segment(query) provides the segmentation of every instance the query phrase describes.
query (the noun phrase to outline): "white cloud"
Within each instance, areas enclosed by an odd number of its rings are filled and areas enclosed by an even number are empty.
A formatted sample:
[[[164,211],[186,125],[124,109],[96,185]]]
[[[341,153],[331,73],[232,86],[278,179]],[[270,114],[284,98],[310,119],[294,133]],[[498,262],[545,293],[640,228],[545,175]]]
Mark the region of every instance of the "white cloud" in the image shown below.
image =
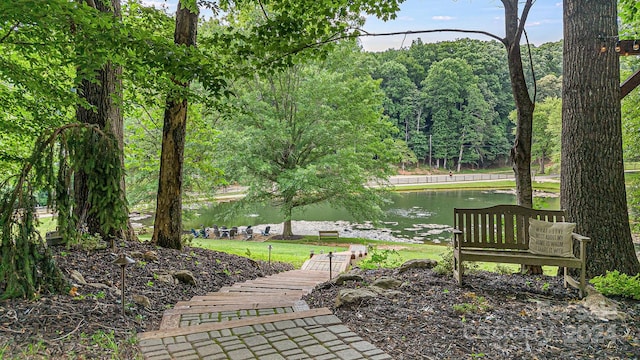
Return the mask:
[[[449,21],[455,19],[454,17],[448,16],[434,16],[433,15],[432,20],[443,21]]]
[[[407,16],[400,16],[395,20],[402,21],[414,21],[415,19],[413,17]]]

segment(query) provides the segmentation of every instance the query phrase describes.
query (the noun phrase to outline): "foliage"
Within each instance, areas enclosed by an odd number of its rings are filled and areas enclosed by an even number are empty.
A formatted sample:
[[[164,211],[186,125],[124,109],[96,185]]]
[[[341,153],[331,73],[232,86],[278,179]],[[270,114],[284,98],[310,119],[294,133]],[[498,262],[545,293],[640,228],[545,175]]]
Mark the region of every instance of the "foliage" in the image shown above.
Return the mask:
[[[640,300],[640,274],[636,274],[635,276],[631,276],[621,273],[617,270],[612,271],[607,271],[606,274],[594,277],[590,281],[598,291],[607,296],[619,296],[633,299]]]
[[[323,202],[346,208],[356,218],[374,220],[379,217],[382,188],[367,187],[366,183],[379,183],[395,172],[392,164],[401,159],[392,137],[393,127],[381,114],[381,95],[376,83],[357,66],[362,57],[351,42],[337,48],[323,63],[299,65],[269,76],[259,77],[236,88],[242,110],[234,118],[221,120],[222,131],[218,149],[224,156],[222,165],[230,179],[250,186],[244,204],[272,201],[280,206],[286,225],[294,209],[306,205]],[[285,229],[284,236],[290,235]]]
[[[440,275],[445,275],[452,276],[454,267],[454,250],[452,245],[447,247],[445,252],[441,254],[441,258],[433,269],[434,272]],[[481,266],[476,262],[463,262],[463,272],[470,272],[477,271]]]
[[[480,106],[485,110],[475,113],[486,125],[485,129],[478,138],[483,140],[474,146],[473,141],[465,144],[463,160],[467,165],[483,167],[494,165],[499,161],[507,158],[509,152],[513,126],[508,119],[508,114],[513,108],[513,100],[507,67],[501,64],[506,64],[506,56],[503,45],[495,41],[483,41],[467,39],[429,44],[424,43],[418,39],[408,49],[390,50],[372,55],[378,63],[371,70],[372,76],[383,80],[381,85],[386,95],[385,112],[400,130],[397,136],[406,141],[419,159],[427,162],[429,155],[429,137],[435,138],[438,133],[438,126],[434,127],[438,116],[430,113],[428,107],[431,100],[426,85],[428,75],[439,62],[453,60],[465,62],[471,69],[471,76],[466,70],[453,80],[442,78],[443,88],[439,88],[438,80],[432,81],[431,91],[438,91],[443,99],[454,99],[457,91],[467,83],[472,88],[477,86],[476,96],[462,99],[470,102],[469,106]],[[543,75],[561,76],[561,43],[552,43],[533,49],[533,55],[536,68],[541,67]],[[460,148],[454,145],[461,137],[462,133],[458,132],[449,141],[445,140],[432,146],[434,152],[442,150],[440,156],[449,154],[450,159],[458,157]],[[451,82],[456,83],[460,86],[446,86]],[[449,119],[443,115],[444,122]],[[454,118],[452,122],[460,122]]]
[[[402,260],[399,254],[396,250],[392,249],[385,249],[381,250],[373,246],[369,252],[368,257],[358,262],[358,267],[367,270],[385,268],[396,268],[402,264]]]
[[[513,273],[513,271],[510,267],[503,264],[496,264],[495,268],[495,272],[496,272],[501,275],[508,275]]]
[[[72,181],[74,172],[81,169],[90,175],[86,186],[92,189],[95,196],[90,199],[94,205],[91,210],[101,221],[101,230],[108,234],[114,229],[121,229],[126,223],[129,214],[122,210],[126,208],[120,186],[110,182],[119,178],[121,169],[117,154],[114,150],[117,146],[115,139],[94,127],[79,124],[63,126],[41,137],[37,142],[30,159],[24,165],[19,175],[2,184],[2,199],[0,213],[2,220],[0,252],[2,263],[0,270],[0,283],[4,284],[3,298],[37,296],[39,291],[61,291],[65,284],[64,278],[57,268],[36,229],[38,223],[35,217],[35,191],[41,189],[50,195],[49,203],[58,213],[58,229],[64,240],[68,243],[80,241],[82,225],[74,215],[74,195],[72,191]],[[103,150],[103,156],[88,159],[85,145],[88,137]]]
[[[537,103],[535,109],[533,117],[532,134],[532,146],[531,150],[532,158],[532,162],[537,162],[539,166],[538,173],[545,174],[545,162],[552,160],[559,164],[561,145],[561,100],[556,97],[547,97],[544,101]],[[510,114],[511,121],[516,121],[516,116],[515,111]]]
[[[434,272],[440,275],[445,275],[452,276],[453,274],[454,261],[453,246],[448,246],[446,251],[441,254],[441,258],[433,269]]]
[[[462,295],[471,301],[459,304],[453,304],[452,309],[456,312],[461,314],[474,313],[482,313],[488,311],[491,307],[485,298],[481,296],[477,296],[474,292],[468,292]]]

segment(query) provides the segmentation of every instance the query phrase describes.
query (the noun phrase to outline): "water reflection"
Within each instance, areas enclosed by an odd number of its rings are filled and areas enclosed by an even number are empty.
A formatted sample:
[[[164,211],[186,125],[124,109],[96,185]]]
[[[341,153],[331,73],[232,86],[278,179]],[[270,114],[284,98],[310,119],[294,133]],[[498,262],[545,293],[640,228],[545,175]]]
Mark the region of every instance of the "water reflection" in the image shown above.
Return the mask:
[[[451,236],[450,228],[453,222],[453,208],[478,208],[501,204],[516,204],[515,196],[512,192],[504,191],[470,190],[451,190],[449,191],[423,191],[392,193],[390,202],[386,203],[383,208],[385,215],[378,228],[385,228],[398,238],[438,243],[449,240]],[[196,228],[201,225],[210,226],[214,224],[239,226],[281,223],[283,218],[277,208],[266,205],[254,205],[243,214],[224,219],[222,215],[231,204],[222,203],[204,209],[192,210],[185,217],[184,228]],[[322,221],[343,221],[352,222],[356,220],[344,209],[335,209],[326,204],[316,204],[294,212],[293,220]],[[545,208],[554,209],[559,209],[559,198],[547,198],[545,202]],[[369,222],[352,227],[356,229],[369,229],[373,226]]]

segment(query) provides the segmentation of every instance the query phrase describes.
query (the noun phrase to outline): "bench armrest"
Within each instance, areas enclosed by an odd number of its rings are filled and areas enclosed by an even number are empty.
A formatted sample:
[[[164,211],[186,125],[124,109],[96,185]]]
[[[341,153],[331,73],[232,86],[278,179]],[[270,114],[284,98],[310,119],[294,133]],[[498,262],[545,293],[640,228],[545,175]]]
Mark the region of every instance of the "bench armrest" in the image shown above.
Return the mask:
[[[579,257],[583,264],[583,268],[586,260],[586,247],[588,243],[592,240],[588,237],[584,236],[574,233],[572,233],[572,238],[578,242],[579,248]]]
[[[580,235],[576,233],[572,233],[572,235],[573,239],[579,241],[579,242],[583,242],[587,243],[591,241],[592,240],[588,237]]]
[[[452,232],[453,232],[453,247],[455,248],[459,248],[458,234],[459,235],[463,234],[463,232],[461,230],[454,228]]]

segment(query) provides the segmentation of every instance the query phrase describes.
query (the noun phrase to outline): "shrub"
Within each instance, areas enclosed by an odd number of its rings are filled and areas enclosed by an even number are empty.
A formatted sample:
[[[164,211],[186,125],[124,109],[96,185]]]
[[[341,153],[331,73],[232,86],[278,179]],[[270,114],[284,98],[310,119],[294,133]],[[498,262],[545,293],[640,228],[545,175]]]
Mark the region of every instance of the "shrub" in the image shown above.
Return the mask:
[[[453,246],[448,246],[447,251],[441,254],[441,259],[433,269],[434,272],[440,275],[453,275],[454,257],[453,250]],[[470,273],[478,270],[479,266],[476,262],[463,262],[463,271]]]
[[[495,269],[496,272],[502,275],[510,275],[514,272],[512,270],[509,266],[502,264],[496,264]]]
[[[604,276],[597,276],[590,280],[596,289],[604,295],[620,296],[637,300],[640,300],[640,274],[636,274],[635,276],[630,276],[616,270],[612,272],[608,270]]]
[[[369,257],[359,262],[358,265],[361,269],[368,269],[366,270],[385,268],[394,268],[400,266],[402,262],[399,253],[395,250],[388,249],[380,250],[373,248],[370,252]]]

